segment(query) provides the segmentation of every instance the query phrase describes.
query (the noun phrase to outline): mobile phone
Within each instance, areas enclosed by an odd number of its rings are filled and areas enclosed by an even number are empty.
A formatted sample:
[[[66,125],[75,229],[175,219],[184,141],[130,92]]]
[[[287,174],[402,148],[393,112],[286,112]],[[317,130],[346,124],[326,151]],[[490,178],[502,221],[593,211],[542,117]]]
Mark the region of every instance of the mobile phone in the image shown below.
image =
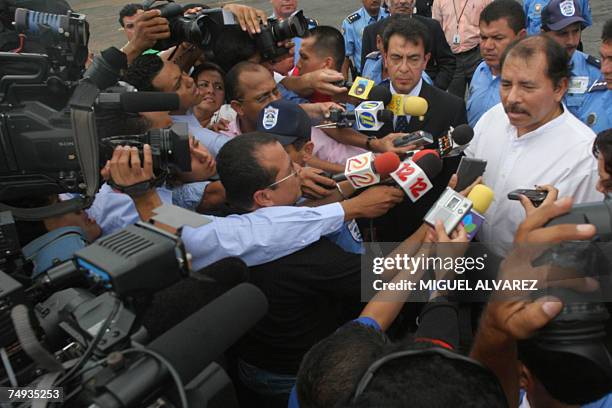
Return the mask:
[[[536,208],[547,198],[548,191],[544,190],[526,189],[516,189],[508,194],[508,199],[513,200],[519,200],[521,195],[525,195],[532,203]]]
[[[394,140],[393,143],[394,147],[400,147],[412,144],[417,145],[425,145],[433,143],[433,136],[429,133],[422,131],[417,131],[412,133],[406,134]]]
[[[461,191],[465,189],[471,185],[476,179],[484,174],[487,165],[487,161],[479,159],[464,157],[462,157],[458,167],[457,174],[458,180],[457,185],[455,189],[457,191]]]

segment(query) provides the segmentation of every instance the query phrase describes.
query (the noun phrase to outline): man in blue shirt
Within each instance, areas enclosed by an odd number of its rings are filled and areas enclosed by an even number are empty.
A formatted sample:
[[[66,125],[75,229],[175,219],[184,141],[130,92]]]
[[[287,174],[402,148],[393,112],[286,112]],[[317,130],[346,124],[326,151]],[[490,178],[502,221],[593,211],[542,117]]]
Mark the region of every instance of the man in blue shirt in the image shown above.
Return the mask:
[[[540,33],[541,29],[541,15],[542,11],[548,4],[550,0],[524,0],[524,11],[526,15],[526,19],[527,35],[536,35]],[[590,10],[589,0],[580,0],[580,5],[587,27],[592,25],[591,8]]]
[[[600,48],[601,62],[601,73],[603,78],[592,85],[587,94],[578,115],[581,121],[585,122],[596,134],[612,127],[612,18],[605,23],[602,35],[602,43]]]
[[[571,58],[572,72],[568,89],[563,101],[565,105],[571,113],[578,117],[588,91],[591,87],[600,77],[600,64],[599,60],[577,50],[580,42],[582,29],[587,26],[587,22],[583,15],[581,7],[577,0],[551,0],[542,11],[542,31],[566,49]]]
[[[363,7],[353,13],[343,20],[342,25],[342,31],[344,36],[346,60],[343,66],[343,74],[347,75],[349,63],[352,62],[355,72],[362,73],[362,63],[361,59],[362,49],[362,41],[363,31],[368,25],[381,20],[387,17],[388,13],[385,9],[381,7],[381,0],[363,0]]]
[[[470,84],[467,105],[468,124],[474,127],[482,115],[491,108],[500,102],[499,86],[500,82],[500,63],[501,57],[508,45],[512,43],[515,39],[524,37],[526,32],[525,27],[525,15],[520,4],[513,0],[497,0],[485,7],[480,15],[479,27],[480,31],[480,50],[483,60],[476,69]]]

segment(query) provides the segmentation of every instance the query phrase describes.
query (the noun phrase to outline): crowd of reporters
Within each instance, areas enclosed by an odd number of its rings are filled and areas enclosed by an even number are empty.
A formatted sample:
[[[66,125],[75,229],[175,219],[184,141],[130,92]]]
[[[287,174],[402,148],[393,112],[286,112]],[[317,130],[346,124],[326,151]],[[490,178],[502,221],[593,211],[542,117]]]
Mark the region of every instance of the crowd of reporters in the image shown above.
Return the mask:
[[[178,171],[157,184],[151,147],[116,146],[100,173],[104,181],[88,210],[18,224],[24,251],[43,234],[74,226],[86,244],[140,221],[149,221],[161,204],[172,204],[205,216],[208,224],[179,230],[195,271],[228,257],[237,257],[250,268],[246,280],[260,288],[269,300],[269,311],[228,353],[227,367],[243,406],[329,407],[333,406],[612,407],[612,372],[594,367],[590,376],[575,380],[569,366],[555,366],[555,357],[528,340],[557,317],[564,307],[559,299],[523,297],[467,307],[443,291],[433,291],[417,304],[404,291],[389,301],[383,289],[364,305],[361,298],[363,241],[395,243],[392,255],[432,254],[434,245],[462,246],[455,258],[470,252],[468,234],[461,224],[449,233],[440,221],[434,225],[422,221],[444,191],[457,185],[457,170],[461,156],[488,161],[487,171],[459,193],[466,198],[479,183],[487,185],[496,194],[478,238],[492,259],[492,273],[503,279],[519,271],[536,280],[539,272],[524,263],[531,257],[520,246],[593,239],[599,232],[590,224],[545,225],[577,204],[609,200],[612,165],[612,19],[603,26],[600,61],[578,51],[581,30],[590,24],[590,11],[574,0],[553,0],[541,6],[541,34],[527,32],[533,25],[522,6],[513,0],[483,1],[467,10],[472,28],[463,27],[450,34],[446,2],[387,1],[363,1],[364,7],[343,21],[343,31],[304,18],[305,32],[271,46],[261,39],[267,27],[276,23],[261,10],[237,4],[222,7],[236,20],[205,46],[176,40],[175,24],[159,9],[130,3],[121,9],[118,20],[129,42],[121,49],[129,64],[121,79],[139,92],[165,92],[178,94],[179,108],[168,112],[143,112],[138,115],[117,111],[95,113],[99,138],[137,134],[185,123],[189,136],[190,171]],[[404,190],[389,182],[359,190],[352,181],[330,176],[345,171],[347,160],[366,153],[394,153],[407,160],[423,145],[396,143],[403,135],[426,130],[435,139],[430,146],[442,168],[430,177],[425,195],[407,198]],[[394,97],[420,97],[427,102],[427,111],[416,114],[408,104],[375,132],[330,124],[330,115],[351,110],[360,103],[349,82],[360,74]],[[474,129],[473,139],[459,156],[439,153],[450,130],[469,123]],[[537,207],[525,195],[517,202],[505,199],[510,191],[534,186],[548,195]],[[275,17],[282,21],[298,18],[296,1],[272,0]],[[389,282],[418,279],[431,271],[390,270],[383,278]],[[69,197],[53,196],[20,201],[31,207],[47,205]],[[188,15],[203,13],[203,5],[188,5],[181,11]],[[601,366],[612,367],[608,351]]]

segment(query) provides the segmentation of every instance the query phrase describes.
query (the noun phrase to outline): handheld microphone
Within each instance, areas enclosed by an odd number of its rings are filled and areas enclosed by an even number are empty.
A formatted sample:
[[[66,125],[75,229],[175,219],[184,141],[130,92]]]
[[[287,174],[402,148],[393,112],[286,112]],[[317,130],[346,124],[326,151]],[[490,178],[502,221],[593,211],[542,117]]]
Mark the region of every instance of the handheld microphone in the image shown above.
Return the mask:
[[[471,241],[477,234],[485,220],[484,215],[494,198],[494,191],[487,186],[482,184],[478,184],[471,191],[467,198],[472,201],[473,206],[470,212],[464,216],[461,222],[467,233],[468,239]]]
[[[396,94],[392,96],[390,103],[386,107],[393,112],[395,116],[411,116],[422,117],[428,112],[428,103],[426,99],[418,96],[411,96]]]
[[[440,137],[438,140],[439,150],[443,157],[452,157],[457,156],[464,150],[465,150],[473,138],[474,132],[472,128],[469,125],[463,124],[451,129],[448,134]]]
[[[364,100],[368,99],[370,92],[375,85],[374,81],[367,78],[360,77],[356,77],[349,91],[348,95]]]
[[[331,177],[334,181],[339,182],[345,180],[349,180],[355,189],[358,189],[377,184],[380,182],[381,178],[385,178],[399,166],[400,160],[398,156],[393,152],[387,152],[374,157],[373,152],[368,152],[352,157],[347,160],[344,173],[337,174]]]
[[[426,145],[434,143],[433,137],[430,133],[420,130],[415,132],[409,133],[398,138],[393,141],[394,147],[401,147],[406,146],[411,144],[416,145]]]
[[[384,109],[384,105],[383,102],[377,101],[365,101],[356,107],[354,113],[358,131],[379,131],[384,125],[384,124],[393,121],[393,113],[389,110]]]
[[[434,187],[431,180],[437,176],[442,170],[442,162],[437,152],[430,149],[417,152],[412,158],[401,163],[398,169],[390,175],[414,203]]]

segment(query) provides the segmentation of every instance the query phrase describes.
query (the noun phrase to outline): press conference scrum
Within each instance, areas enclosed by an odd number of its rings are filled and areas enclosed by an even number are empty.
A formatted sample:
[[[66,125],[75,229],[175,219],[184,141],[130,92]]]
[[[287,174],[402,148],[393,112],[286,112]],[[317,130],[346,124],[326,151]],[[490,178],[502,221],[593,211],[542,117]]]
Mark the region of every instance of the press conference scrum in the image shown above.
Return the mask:
[[[0,224],[1,406],[132,407],[612,407],[612,291],[612,20],[594,22],[589,0],[355,0],[355,11],[334,26],[321,24],[294,0],[270,0],[271,12],[240,4],[178,4],[171,0],[123,4],[114,18],[126,45],[91,52],[90,21],[64,0],[12,0],[0,3]],[[598,22],[599,55],[584,53],[581,34],[594,29]]]

